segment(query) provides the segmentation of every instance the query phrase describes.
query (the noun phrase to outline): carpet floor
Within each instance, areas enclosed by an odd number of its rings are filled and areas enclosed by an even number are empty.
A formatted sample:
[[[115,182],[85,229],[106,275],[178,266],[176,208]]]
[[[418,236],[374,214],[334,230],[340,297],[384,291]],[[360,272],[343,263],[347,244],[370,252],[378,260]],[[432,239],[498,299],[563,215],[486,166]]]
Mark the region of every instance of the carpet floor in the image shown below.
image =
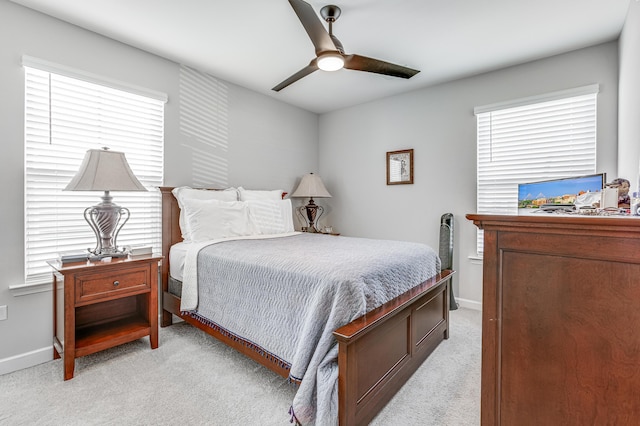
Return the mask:
[[[151,351],[147,338],[77,359],[74,379],[62,381],[62,360],[56,360],[0,376],[0,425],[167,425],[171,424],[228,426],[233,425],[290,425],[288,411],[296,389],[284,379],[186,323],[160,329],[160,347]],[[480,407],[481,312],[461,308],[451,312],[450,338],[442,343],[372,422],[373,426],[471,426],[480,424]]]

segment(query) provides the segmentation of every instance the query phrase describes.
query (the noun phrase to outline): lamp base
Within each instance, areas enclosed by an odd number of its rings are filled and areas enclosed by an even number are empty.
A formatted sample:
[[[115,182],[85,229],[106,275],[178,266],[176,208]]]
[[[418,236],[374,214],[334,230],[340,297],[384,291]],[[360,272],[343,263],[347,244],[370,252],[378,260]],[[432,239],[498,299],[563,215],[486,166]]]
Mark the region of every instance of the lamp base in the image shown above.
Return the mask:
[[[303,232],[317,233],[321,232],[317,230],[315,225],[319,219],[322,215],[324,211],[323,207],[315,204],[313,198],[311,198],[306,206],[301,206],[296,209],[300,217],[302,217],[304,221],[306,221],[308,225],[307,227],[302,227]]]
[[[93,261],[96,261],[101,260],[105,258],[124,258],[129,256],[129,252],[117,252],[108,254],[106,253],[95,253],[90,250],[87,250],[90,254],[88,258]]]
[[[95,233],[96,241],[96,247],[92,250],[88,250],[92,256],[101,258],[110,257],[124,257],[128,254],[125,249],[118,249],[117,244],[117,235],[121,229],[128,220],[130,216],[129,210],[119,206],[112,202],[112,198],[109,194],[109,191],[105,191],[100,204],[85,209],[84,215],[85,219]]]

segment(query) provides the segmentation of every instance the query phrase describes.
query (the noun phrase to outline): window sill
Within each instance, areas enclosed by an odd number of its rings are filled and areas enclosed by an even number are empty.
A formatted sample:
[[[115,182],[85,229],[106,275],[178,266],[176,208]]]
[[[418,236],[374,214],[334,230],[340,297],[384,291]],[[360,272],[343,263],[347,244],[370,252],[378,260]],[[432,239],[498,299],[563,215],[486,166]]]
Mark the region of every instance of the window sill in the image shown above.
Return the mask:
[[[51,291],[52,289],[52,283],[49,279],[48,281],[42,281],[17,285],[9,286],[10,291],[14,297],[22,296],[39,293]]]
[[[483,255],[481,254],[477,254],[473,255],[469,255],[468,258],[471,262],[473,264],[483,265]]]

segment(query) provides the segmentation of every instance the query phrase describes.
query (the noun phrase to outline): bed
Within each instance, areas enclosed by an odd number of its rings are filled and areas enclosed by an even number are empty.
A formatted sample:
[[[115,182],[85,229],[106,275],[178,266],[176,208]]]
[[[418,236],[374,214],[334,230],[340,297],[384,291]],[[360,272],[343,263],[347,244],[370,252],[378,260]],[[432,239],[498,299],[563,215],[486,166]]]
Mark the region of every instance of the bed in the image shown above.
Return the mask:
[[[437,346],[449,335],[449,285],[453,271],[447,270],[436,273],[410,289],[347,323],[340,323],[330,335],[337,341],[337,422],[341,425],[360,425],[369,423]],[[263,349],[252,341],[221,327],[201,316],[187,312],[180,306],[188,303],[181,300],[180,292],[175,289],[176,280],[170,277],[170,248],[183,240],[180,225],[180,209],[170,187],[162,187],[162,249],[165,260],[162,265],[162,327],[171,325],[174,315],[201,329],[285,378],[292,380],[291,364]],[[291,412],[293,421],[300,421],[300,413]],[[342,237],[318,236],[328,243],[333,239]]]

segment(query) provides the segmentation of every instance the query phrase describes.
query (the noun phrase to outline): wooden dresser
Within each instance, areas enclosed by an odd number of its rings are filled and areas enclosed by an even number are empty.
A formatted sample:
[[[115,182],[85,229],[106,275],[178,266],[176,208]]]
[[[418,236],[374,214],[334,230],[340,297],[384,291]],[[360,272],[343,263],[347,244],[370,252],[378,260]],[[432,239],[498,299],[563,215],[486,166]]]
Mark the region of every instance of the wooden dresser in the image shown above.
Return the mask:
[[[481,420],[483,425],[640,425],[640,310],[640,218],[568,216],[550,214],[543,216],[507,216],[467,215],[484,233]]]

